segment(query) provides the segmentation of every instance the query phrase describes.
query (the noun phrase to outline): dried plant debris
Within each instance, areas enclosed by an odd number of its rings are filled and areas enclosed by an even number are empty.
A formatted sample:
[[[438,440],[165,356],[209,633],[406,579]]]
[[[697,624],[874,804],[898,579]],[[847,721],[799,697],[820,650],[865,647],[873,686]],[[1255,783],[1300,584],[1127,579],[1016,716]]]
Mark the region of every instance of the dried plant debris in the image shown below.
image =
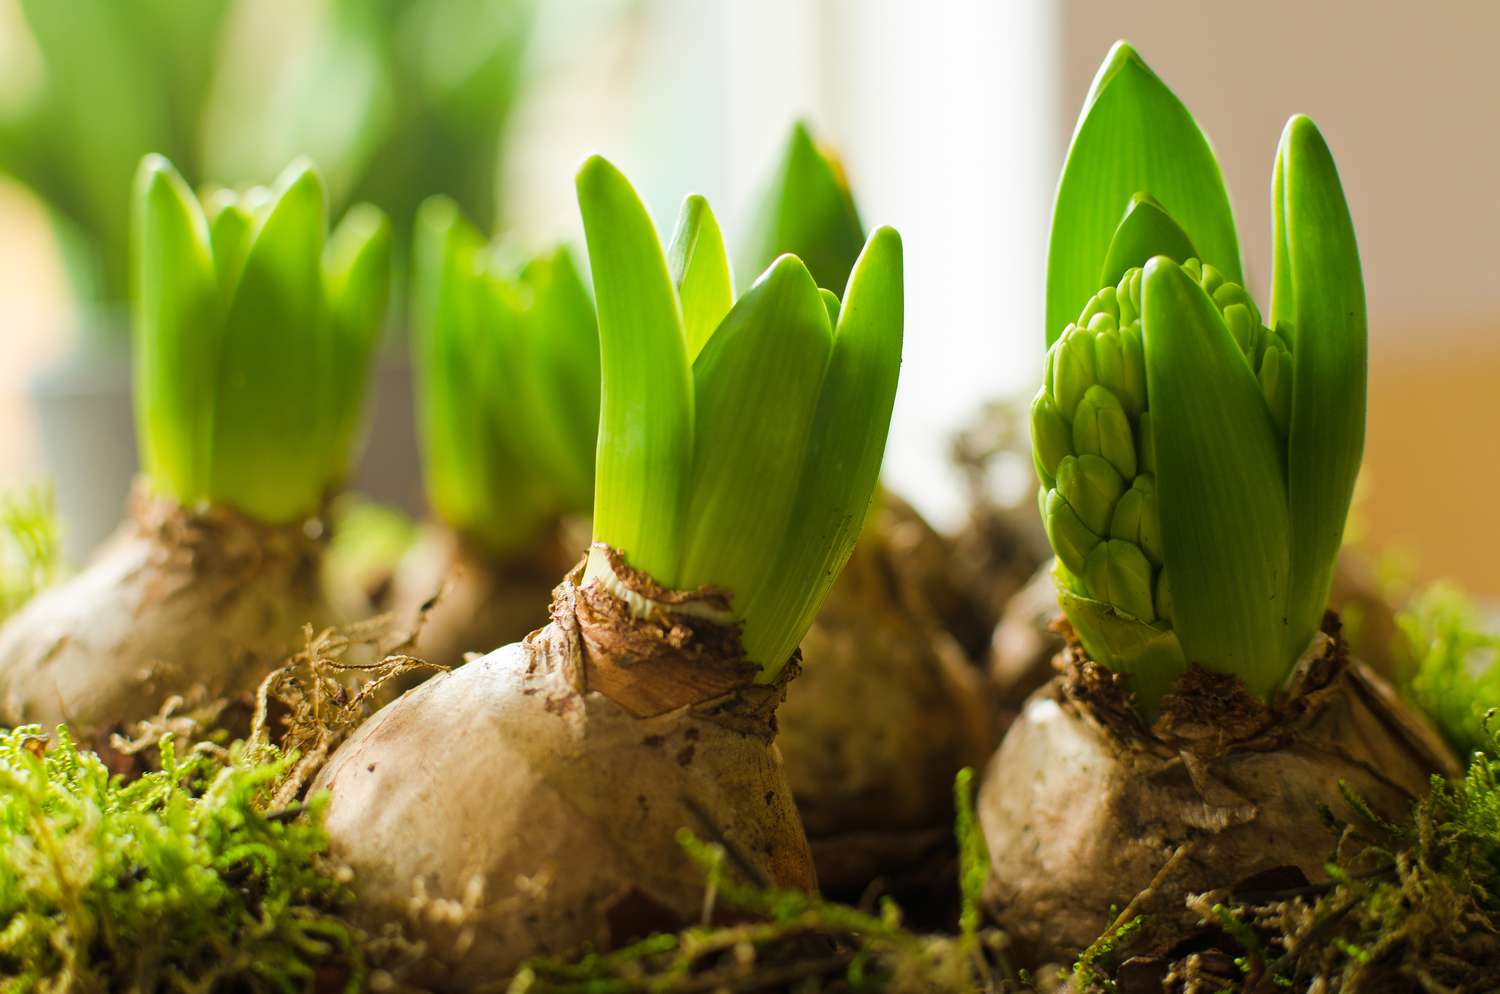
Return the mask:
[[[1365,807],[1360,826],[1330,823],[1331,880],[1314,884],[1295,871],[1266,874],[1231,888],[1193,896],[1188,906],[1200,916],[1202,929],[1167,948],[1142,948],[1135,938],[1149,933],[1144,917],[1123,912],[1113,928],[1079,958],[1074,977],[1075,989],[1086,994],[1217,994],[1223,992],[1305,991],[1314,994],[1484,994],[1500,991],[1500,739],[1492,732],[1489,752],[1475,752],[1465,777],[1453,782],[1434,777],[1431,794],[1416,806],[1412,822],[1395,826]]]
[[[288,803],[303,793],[334,750],[360,724],[390,698],[388,691],[409,675],[443,669],[401,652],[415,636],[415,632],[394,629],[390,617],[382,615],[347,627],[318,630],[306,626],[304,648],[267,676],[257,691],[250,741],[265,744],[273,742],[295,758],[276,786],[275,795],[279,803]]]

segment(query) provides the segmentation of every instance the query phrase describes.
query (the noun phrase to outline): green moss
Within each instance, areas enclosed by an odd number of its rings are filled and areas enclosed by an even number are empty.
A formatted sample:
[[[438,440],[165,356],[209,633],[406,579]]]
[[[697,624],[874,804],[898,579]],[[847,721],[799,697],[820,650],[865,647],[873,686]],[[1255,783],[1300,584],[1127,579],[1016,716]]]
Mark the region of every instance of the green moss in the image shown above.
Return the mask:
[[[78,750],[63,730],[48,739],[34,725],[0,733],[0,990],[15,994],[33,991],[293,992],[312,988],[360,990],[365,974],[359,936],[338,917],[351,898],[332,866],[325,862],[321,798],[286,810],[267,810],[266,798],[292,759],[267,749],[197,750],[179,758],[169,735],[160,742],[160,769],[128,783],[110,773],[98,756]]]
[[[1142,915],[1132,915],[1122,920],[1118,919],[1099,938],[1080,954],[1074,966],[1073,975],[1074,984],[1081,990],[1099,989],[1114,994],[1119,987],[1110,975],[1114,968],[1118,967],[1122,952],[1127,949],[1149,922],[1149,917]]]

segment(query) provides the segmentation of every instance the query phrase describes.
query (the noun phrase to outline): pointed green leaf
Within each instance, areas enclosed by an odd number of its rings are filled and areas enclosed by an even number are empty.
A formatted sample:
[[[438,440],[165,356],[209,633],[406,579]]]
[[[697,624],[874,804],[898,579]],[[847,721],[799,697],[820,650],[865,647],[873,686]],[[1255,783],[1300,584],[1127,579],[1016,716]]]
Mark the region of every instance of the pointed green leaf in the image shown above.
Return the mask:
[[[1132,197],[1125,215],[1115,230],[1109,245],[1098,286],[1103,287],[1116,285],[1129,269],[1142,266],[1153,256],[1164,255],[1181,264],[1199,256],[1188,235],[1154,198],[1147,194],[1139,193]]]
[[[206,206],[206,212],[210,220],[210,230],[215,266],[223,308],[227,308],[233,297],[256,227],[256,222],[253,216],[230,191],[217,191],[214,197]]]
[[[469,504],[475,488],[487,484],[488,477],[476,467],[486,454],[479,450],[478,440],[485,438],[481,405],[472,402],[475,374],[492,358],[487,354],[474,354],[466,335],[480,319],[479,296],[473,261],[484,241],[448,198],[433,197],[424,202],[417,218],[414,253],[413,351],[415,363],[417,420],[428,500],[440,518],[457,528],[465,528],[479,512]]]
[[[693,449],[693,393],[680,308],[657,233],[643,204],[625,176],[603,158],[593,155],[580,169],[576,182],[594,283],[601,351],[602,401],[596,465],[594,537],[621,551],[632,565],[665,584],[674,583],[680,560],[679,529]]]
[[[828,315],[830,328],[837,328],[841,307],[841,303],[837,295],[831,290],[824,288],[820,288],[819,293],[824,302]]]
[[[482,237],[449,201],[435,198],[425,203],[418,221],[416,260],[421,301],[416,309],[416,337],[418,421],[428,498],[437,516],[498,559],[529,549],[557,509],[553,491],[540,478],[529,444],[537,426],[532,406],[521,400],[521,389],[531,370],[522,366],[519,352],[525,339],[518,287],[491,272],[493,261]]]
[[[1273,183],[1274,293],[1272,303],[1272,326],[1291,341],[1293,372],[1287,459],[1293,557],[1288,652],[1302,652],[1321,621],[1363,451],[1366,410],[1367,318],[1361,267],[1353,224],[1332,155],[1312,120],[1299,115],[1288,122],[1279,145]]]
[[[520,277],[529,299],[521,317],[525,332],[525,373],[521,385],[526,404],[534,411],[535,471],[547,477],[564,505],[559,511],[587,512],[592,505],[595,454],[599,415],[599,340],[593,305],[568,250],[562,248],[529,262]]]
[[[136,356],[134,365],[136,418],[143,468],[156,487],[184,502],[204,497],[208,476],[207,449],[213,414],[213,371],[216,359],[219,303],[208,226],[197,201],[168,161],[152,154],[142,160],[135,180],[132,267]]]
[[[374,350],[382,328],[389,299],[392,258],[392,232],[385,214],[368,203],[353,206],[333,233],[325,251],[324,268],[325,292],[328,300],[332,354],[332,376],[325,389],[330,409],[328,416],[332,428],[329,440],[328,465],[343,476],[352,468],[354,440],[363,412]]]
[[[1144,191],[1154,197],[1179,225],[1205,261],[1214,264],[1234,282],[1243,283],[1238,243],[1227,191],[1212,149],[1185,106],[1146,65],[1129,44],[1117,42],[1096,77],[1073,136],[1056,195],[1048,253],[1046,341],[1050,346],[1098,290],[1113,235],[1132,196]]]
[[[1239,675],[1253,692],[1268,698],[1279,685],[1292,661],[1284,655],[1289,533],[1280,445],[1255,379],[1209,296],[1178,264],[1162,256],[1149,261],[1144,274],[1142,316],[1163,550],[1175,597],[1174,626],[1187,658],[1211,670]]]
[[[746,605],[743,616],[756,619],[765,639],[745,642],[751,659],[765,661],[761,680],[774,678],[800,642],[854,548],[874,492],[885,446],[900,367],[904,305],[902,243],[896,230],[884,226],[874,232],[852,271],[835,333],[833,349],[803,461],[798,495],[787,530],[779,545],[773,583],[765,585]]]
[[[471,363],[481,356],[482,365],[469,372],[471,388],[456,401],[476,409],[480,433],[466,444],[477,447],[481,472],[468,493],[472,516],[469,529],[497,556],[512,556],[533,547],[541,531],[553,522],[560,511],[556,485],[541,468],[539,423],[548,417],[526,385],[540,374],[528,351],[531,344],[521,286],[482,267],[469,278],[476,301],[475,317],[457,343],[458,361]]]
[[[697,402],[693,475],[683,532],[683,555],[676,586],[691,589],[709,583],[730,593],[734,609],[751,603],[764,585],[779,583],[774,556],[766,554],[784,539],[797,497],[805,452],[832,346],[826,306],[807,268],[796,257],[784,256],[738,302],[702,350],[693,368]],[[746,648],[774,640],[774,633],[762,633],[763,619],[741,614]],[[752,655],[754,662],[772,662]]]
[[[773,175],[760,196],[734,255],[740,287],[747,286],[782,253],[795,254],[808,267],[819,287],[837,291],[846,286],[852,266],[865,244],[863,228],[843,171],[833,156],[818,147],[804,122],[795,123]]]
[[[274,200],[253,238],[225,320],[223,345],[215,380],[218,397],[211,456],[213,495],[266,522],[287,522],[316,511],[328,482],[326,421],[320,395],[332,376],[332,354],[326,336],[321,261],[327,227],[325,191],[317,173],[306,163],[290,166],[278,183]]]
[[[728,258],[719,226],[706,200],[695,194],[685,199],[667,254],[668,262],[681,304],[689,361],[693,361],[734,303],[734,291]]]

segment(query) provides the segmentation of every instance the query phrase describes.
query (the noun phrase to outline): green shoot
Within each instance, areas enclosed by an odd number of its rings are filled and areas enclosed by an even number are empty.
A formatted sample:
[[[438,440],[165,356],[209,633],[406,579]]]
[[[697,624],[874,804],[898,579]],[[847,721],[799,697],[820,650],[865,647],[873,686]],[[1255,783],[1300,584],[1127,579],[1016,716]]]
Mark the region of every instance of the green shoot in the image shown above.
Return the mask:
[[[1123,42],[1111,51],[1080,122],[1059,188],[1049,266],[1049,347],[1044,384],[1032,408],[1033,439],[1044,521],[1055,552],[1062,607],[1096,660],[1132,677],[1139,705],[1149,714],[1189,662],[1240,677],[1253,692],[1269,700],[1310,643],[1321,621],[1362,452],[1366,339],[1362,282],[1353,230],[1331,155],[1310,120],[1294,117],[1282,137],[1273,184],[1275,228],[1273,331],[1238,280],[1237,243],[1218,166],[1191,115]],[[1083,272],[1095,280],[1080,302],[1075,299]],[[1053,312],[1065,304],[1073,309],[1060,321]]]
[[[1290,342],[1292,358],[1291,417],[1287,459],[1292,531],[1292,584],[1288,633],[1296,652],[1320,621],[1331,585],[1333,565],[1340,547],[1363,451],[1367,381],[1367,320],[1362,274],[1354,230],[1332,155],[1311,119],[1297,115],[1285,126],[1277,156],[1273,184],[1274,281],[1271,314],[1273,327]]]
[[[875,232],[853,269],[841,307],[795,256],[782,257],[727,311],[690,361],[690,328],[723,305],[722,242],[705,204],[689,198],[669,265],[647,212],[623,175],[598,156],[580,169],[578,187],[599,312],[603,386],[594,523],[595,539],[621,551],[630,563],[666,586],[686,590],[710,584],[729,593],[746,655],[769,681],[788,661],[846,560],[867,512],[884,447],[899,365],[903,300],[900,237],[888,227]],[[588,577],[605,578],[608,564],[592,556]],[[684,296],[718,303],[685,310]]]
[[[133,260],[135,295],[137,421],[145,473],[155,489],[184,504],[223,503],[267,523],[286,523],[317,513],[324,498],[349,473],[372,349],[383,318],[389,283],[390,234],[383,217],[372,208],[354,208],[325,247],[327,224],[323,188],[316,172],[305,163],[290,166],[271,191],[254,189],[239,197],[222,190],[201,205],[169,163],[150,155],[141,164],[136,183]]]
[[[693,194],[685,202],[668,251],[668,261],[681,303],[690,363],[695,358],[734,302],[733,280],[720,228],[706,200]]]
[[[804,121],[794,124],[773,174],[767,182],[737,246],[736,261],[743,288],[783,253],[795,254],[804,262],[819,287],[838,292],[845,285],[867,238],[842,166],[831,151],[817,143]]]
[[[1210,144],[1182,102],[1160,80],[1126,41],[1114,44],[1094,79],[1075,130],[1057,189],[1048,254],[1046,341],[1050,346],[1104,283],[1099,276],[1123,209],[1134,195],[1147,191],[1174,217],[1199,251],[1196,257],[1216,267],[1233,283],[1243,283],[1237,237],[1227,190]],[[1141,256],[1132,264],[1140,265],[1150,256]],[[1160,246],[1157,254],[1175,254]]]
[[[422,206],[416,246],[417,282],[414,347],[418,373],[419,423],[429,501],[438,516],[500,558],[530,550],[561,515],[587,511],[592,500],[596,430],[599,410],[599,347],[595,316],[586,288],[567,250],[555,249],[516,268],[506,266],[450,200],[435,197]]]

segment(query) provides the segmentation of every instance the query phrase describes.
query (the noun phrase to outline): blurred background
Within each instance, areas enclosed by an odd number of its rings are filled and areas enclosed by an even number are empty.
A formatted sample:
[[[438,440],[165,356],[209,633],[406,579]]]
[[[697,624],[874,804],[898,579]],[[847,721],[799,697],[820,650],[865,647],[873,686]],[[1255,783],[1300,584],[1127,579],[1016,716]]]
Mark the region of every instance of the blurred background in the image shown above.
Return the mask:
[[[1423,577],[1448,576],[1485,595],[1500,598],[1500,534],[1488,516],[1500,466],[1500,284],[1493,245],[1500,222],[1500,63],[1492,57],[1500,6],[1483,1],[1421,4],[1263,0],[1224,16],[1221,5],[1150,0],[551,0],[0,0],[0,489],[54,480],[71,556],[78,559],[118,518],[134,457],[129,419],[126,254],[129,177],[143,152],[164,151],[194,183],[266,183],[294,154],[310,154],[328,176],[336,212],[353,199],[375,199],[404,227],[421,196],[440,191],[457,197],[476,221],[531,247],[578,235],[571,174],[585,152],[603,150],[637,181],[664,231],[686,192],[707,194],[732,233],[797,116],[842,154],[867,224],[894,223],[907,241],[908,339],[886,477],[942,526],[962,520],[965,494],[949,461],[950,439],[988,399],[1028,397],[1039,374],[1044,256],[1053,185],[1082,98],[1111,41],[1126,36],[1190,106],[1218,148],[1234,198],[1252,290],[1266,301],[1271,159],[1283,121],[1295,111],[1315,116],[1339,159],[1362,245],[1372,329],[1370,436],[1356,524],[1362,541]],[[397,326],[377,381],[379,403],[361,484],[384,500],[420,509],[404,346]]]

